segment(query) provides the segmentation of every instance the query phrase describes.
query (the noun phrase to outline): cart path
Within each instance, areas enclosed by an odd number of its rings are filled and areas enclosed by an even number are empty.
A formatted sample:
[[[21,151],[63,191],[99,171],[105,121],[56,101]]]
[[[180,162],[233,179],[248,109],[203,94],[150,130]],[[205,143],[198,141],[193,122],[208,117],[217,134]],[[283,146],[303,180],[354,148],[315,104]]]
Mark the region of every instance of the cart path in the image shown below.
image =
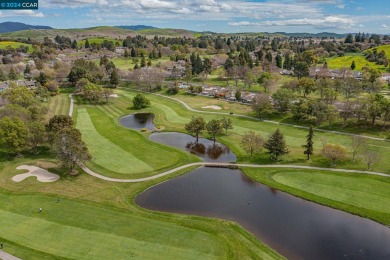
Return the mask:
[[[169,99],[174,100],[180,103],[189,110],[194,112],[205,113],[210,114],[225,115],[233,116],[258,121],[285,126],[286,126],[303,129],[309,129],[309,127],[292,124],[282,123],[276,121],[259,119],[255,117],[238,114],[232,114],[223,112],[209,111],[198,110],[191,107],[188,104],[181,100],[171,97],[166,96],[161,94],[146,92],[146,93],[150,94],[155,95]],[[316,131],[337,134],[351,136],[355,136],[373,140],[390,142],[390,139],[383,138],[357,134],[349,133],[338,131],[328,130],[316,128],[312,128]]]
[[[228,163],[199,162],[190,163],[149,177],[133,179],[121,179],[108,177],[100,174],[93,171],[83,164],[79,164],[84,171],[90,175],[103,180],[114,182],[128,183],[132,183],[143,182],[155,179],[174,173],[180,170],[195,166],[224,167],[238,167],[261,168],[283,168],[306,169],[319,170],[337,172],[366,174],[379,176],[386,177],[390,177],[390,175],[384,173],[359,170],[342,169],[330,168],[326,168],[310,166],[288,165],[266,165],[250,164]],[[174,98],[168,97],[158,94],[153,94],[160,96],[171,99],[175,100],[181,103],[187,108],[192,111],[206,113],[220,114],[224,114],[228,115],[228,113],[224,113],[208,111],[201,111],[193,109],[184,102],[180,100]],[[71,99],[71,108],[69,114],[72,117],[73,109],[73,95],[68,95]],[[253,117],[242,115],[234,115],[237,116],[252,119],[260,121],[260,120]],[[386,139],[377,138],[376,140],[382,140],[386,141]],[[368,138],[373,138],[375,137],[361,136]],[[322,130],[326,132],[330,132],[332,131]],[[277,123],[279,122],[269,121],[272,122]],[[348,134],[344,133],[340,132],[342,134]],[[354,135],[353,133],[348,135]]]
[[[0,259],[5,260],[21,260],[21,259],[7,253],[1,250],[0,251]]]
[[[235,167],[258,168],[275,168],[304,169],[308,169],[326,171],[348,173],[354,173],[372,175],[386,177],[390,177],[390,175],[384,173],[368,171],[356,170],[344,169],[330,168],[326,168],[310,166],[288,165],[273,165],[275,164],[267,165],[250,164],[230,163],[224,163],[202,162],[197,162],[193,163],[190,163],[164,172],[159,174],[148,177],[135,179],[120,179],[108,177],[95,172],[90,169],[84,165],[80,165],[85,172],[97,178],[108,181],[112,182],[131,183],[143,182],[159,178],[176,172],[187,168],[197,166],[220,167]]]

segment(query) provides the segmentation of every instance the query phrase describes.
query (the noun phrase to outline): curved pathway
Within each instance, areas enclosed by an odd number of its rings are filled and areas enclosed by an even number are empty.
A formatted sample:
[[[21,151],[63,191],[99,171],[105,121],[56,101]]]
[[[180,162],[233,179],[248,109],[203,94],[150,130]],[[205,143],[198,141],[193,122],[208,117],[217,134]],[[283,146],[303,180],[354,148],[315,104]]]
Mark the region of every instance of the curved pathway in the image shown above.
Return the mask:
[[[309,166],[289,165],[266,165],[250,164],[228,163],[199,162],[195,162],[178,167],[153,176],[143,178],[133,179],[120,179],[108,177],[95,172],[90,169],[86,166],[80,163],[80,167],[87,173],[90,175],[100,179],[113,182],[128,183],[132,183],[143,182],[159,178],[176,172],[180,170],[195,166],[224,167],[237,167],[260,168],[282,168],[307,169],[329,171],[336,172],[353,173],[366,174],[386,177],[390,177],[390,175],[384,173],[358,170],[327,168]],[[205,113],[220,114],[224,114],[228,115],[228,113],[215,112],[211,111],[202,111],[193,109],[184,102],[180,100],[174,98],[168,97],[158,94],[150,93],[152,94],[175,100],[181,103],[187,108],[192,111]],[[71,99],[71,108],[68,115],[72,116],[73,112],[73,95],[68,95]],[[242,115],[235,115],[235,116],[247,118],[256,120],[261,121],[253,117]],[[322,130],[326,132],[330,132],[332,131]],[[370,138],[372,137],[364,136],[363,137]],[[339,133],[348,134],[341,132]],[[276,123],[278,122],[270,121]],[[381,140],[380,138],[377,140]]]
[[[0,259],[7,260],[21,260],[21,259],[7,253],[1,250],[0,251]]]
[[[159,178],[176,172],[180,170],[195,166],[221,167],[236,167],[259,168],[282,168],[307,169],[329,171],[336,172],[351,173],[355,173],[373,175],[386,177],[390,177],[390,175],[384,173],[367,171],[356,170],[342,169],[330,168],[314,167],[310,166],[288,165],[263,165],[251,164],[223,163],[201,162],[195,162],[197,163],[192,163],[181,166],[159,174],[152,176],[143,178],[133,179],[123,179],[111,178],[97,173],[91,170],[84,165],[80,165],[83,170],[92,176],[104,180],[113,182],[128,183],[132,183],[143,182]]]
[[[283,126],[287,126],[296,128],[305,129],[309,129],[309,127],[292,124],[282,123],[276,121],[259,119],[255,117],[238,114],[232,114],[223,112],[209,111],[198,110],[191,107],[188,104],[181,100],[171,97],[166,96],[161,94],[146,92],[146,93],[150,94],[155,95],[169,99],[174,100],[180,103],[184,106],[189,110],[195,112],[211,114],[224,115],[228,115],[237,117],[250,119],[253,120],[258,121],[275,124]],[[337,134],[351,136],[355,136],[369,139],[373,140],[390,142],[390,139],[369,136],[349,133],[338,131],[328,130],[316,128],[312,128],[316,131]]]

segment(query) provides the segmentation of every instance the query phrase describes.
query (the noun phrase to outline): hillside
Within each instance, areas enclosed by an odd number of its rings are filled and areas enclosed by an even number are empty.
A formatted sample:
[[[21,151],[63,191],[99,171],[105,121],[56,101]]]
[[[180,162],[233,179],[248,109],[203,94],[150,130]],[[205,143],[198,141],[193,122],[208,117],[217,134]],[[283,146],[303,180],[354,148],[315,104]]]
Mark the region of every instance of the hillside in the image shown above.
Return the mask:
[[[3,22],[1,23],[0,24],[0,33],[5,33],[18,31],[32,29],[52,29],[52,28],[48,26],[32,25],[16,22]]]
[[[159,29],[157,28],[152,26],[142,25],[133,25],[129,26],[115,26],[118,28],[132,30],[137,31],[147,29]]]

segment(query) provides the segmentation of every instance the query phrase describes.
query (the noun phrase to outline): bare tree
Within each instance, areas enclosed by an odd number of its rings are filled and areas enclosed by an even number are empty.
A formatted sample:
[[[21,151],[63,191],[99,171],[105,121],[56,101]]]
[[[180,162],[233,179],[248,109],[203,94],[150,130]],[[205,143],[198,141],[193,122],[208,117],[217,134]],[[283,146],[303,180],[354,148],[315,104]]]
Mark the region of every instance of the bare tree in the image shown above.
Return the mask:
[[[355,161],[357,155],[367,148],[367,143],[366,139],[360,136],[353,136],[351,141],[352,141],[350,149],[352,156],[352,161]]]
[[[362,156],[367,165],[367,169],[370,170],[371,170],[372,163],[373,164],[379,162],[380,158],[378,151],[366,150],[363,154]]]

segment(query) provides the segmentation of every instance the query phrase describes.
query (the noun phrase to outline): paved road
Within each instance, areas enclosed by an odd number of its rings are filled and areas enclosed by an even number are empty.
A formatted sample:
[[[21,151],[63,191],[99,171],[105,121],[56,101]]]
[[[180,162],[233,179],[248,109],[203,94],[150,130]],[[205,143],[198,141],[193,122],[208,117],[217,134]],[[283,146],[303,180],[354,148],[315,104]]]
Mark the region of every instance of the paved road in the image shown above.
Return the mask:
[[[1,250],[0,251],[0,259],[5,260],[21,260],[21,259],[11,255]]]

